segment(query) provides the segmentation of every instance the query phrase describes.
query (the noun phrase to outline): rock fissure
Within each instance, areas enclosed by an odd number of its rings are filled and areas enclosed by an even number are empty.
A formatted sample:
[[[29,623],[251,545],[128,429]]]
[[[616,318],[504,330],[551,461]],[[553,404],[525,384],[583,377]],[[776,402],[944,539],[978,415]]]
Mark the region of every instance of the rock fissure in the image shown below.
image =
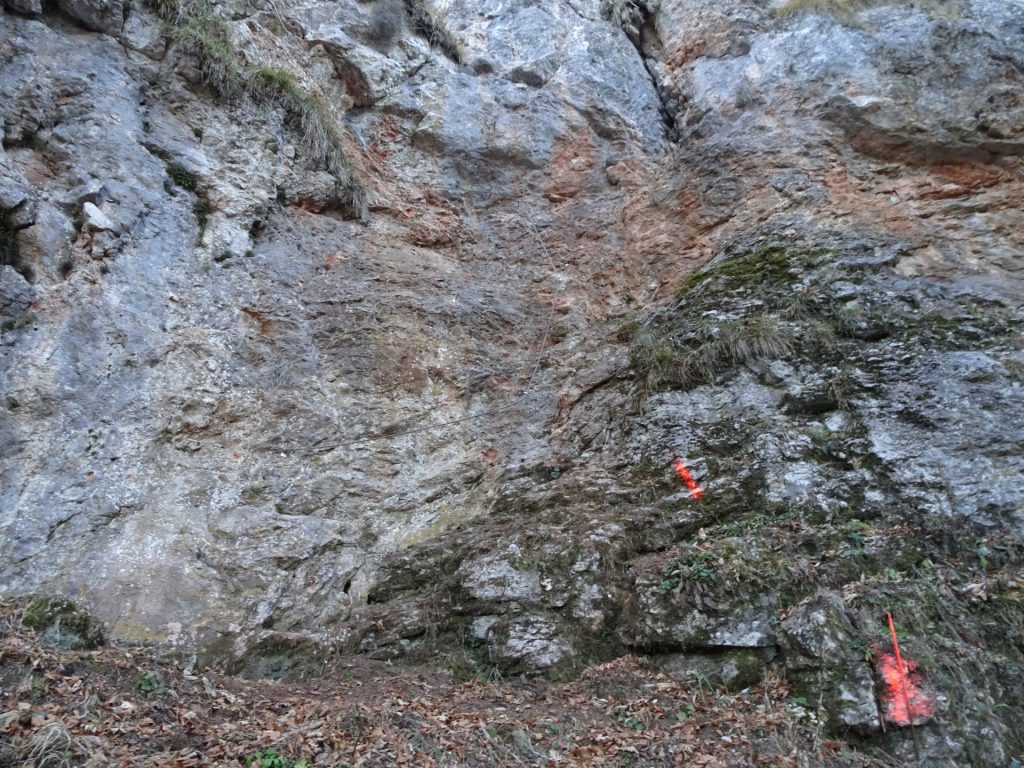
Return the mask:
[[[659,102],[659,112],[667,139],[671,142],[677,142],[680,136],[677,124],[677,99],[668,98],[667,91],[669,85],[664,79],[656,63],[655,54],[663,49],[656,30],[656,18],[659,7],[658,3],[647,0],[615,0],[604,3],[605,16],[621,29],[637,52]]]

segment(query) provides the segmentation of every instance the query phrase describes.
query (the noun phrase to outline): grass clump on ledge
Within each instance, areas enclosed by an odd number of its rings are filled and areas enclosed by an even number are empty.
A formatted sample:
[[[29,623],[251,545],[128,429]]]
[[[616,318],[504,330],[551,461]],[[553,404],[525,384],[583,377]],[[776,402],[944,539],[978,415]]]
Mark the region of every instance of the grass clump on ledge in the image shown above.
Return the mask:
[[[403,0],[405,12],[413,28],[425,37],[430,44],[443,52],[448,58],[457,63],[462,63],[464,56],[463,48],[459,40],[428,4],[427,0]]]
[[[291,72],[282,68],[261,67],[249,70],[232,46],[228,22],[216,14],[209,0],[148,0],[152,8],[168,24],[170,37],[188,54],[196,58],[204,82],[224,98],[230,99],[248,96],[256,101],[282,108],[310,158],[334,176],[340,184],[340,200],[344,207],[357,217],[365,217],[367,206],[366,189],[347,156],[341,134],[325,103],[304,89]]]
[[[166,171],[176,186],[191,192],[196,192],[198,188],[198,182],[194,174],[187,170],[181,163],[172,162],[167,164]]]
[[[955,17],[959,15],[960,3],[956,0],[788,0],[773,11],[776,16],[784,17],[806,12],[811,13],[827,14],[844,22],[849,22],[860,11],[883,6],[908,5],[926,12],[938,13]]]
[[[361,217],[367,208],[366,190],[347,157],[341,136],[325,103],[304,90],[290,72],[284,69],[263,67],[256,70],[250,80],[252,92],[258,97],[281,106],[296,130],[308,155],[318,164],[322,166],[341,183],[343,202],[347,207]]]
[[[649,330],[642,330],[634,338],[630,353],[631,365],[645,389],[651,391],[666,387],[691,388],[700,384],[713,382],[717,375],[737,365],[758,359],[782,357],[792,352],[795,345],[794,334],[789,327],[770,317],[756,316],[743,321],[731,321],[724,323],[713,333],[710,329],[702,332],[698,345],[681,351],[670,339],[657,336]]]
[[[148,0],[152,8],[168,25],[170,38],[197,61],[204,81],[220,95],[226,98],[237,98],[245,92],[245,79],[239,58],[231,43],[230,28],[227,22],[215,13],[211,4],[200,0]]]

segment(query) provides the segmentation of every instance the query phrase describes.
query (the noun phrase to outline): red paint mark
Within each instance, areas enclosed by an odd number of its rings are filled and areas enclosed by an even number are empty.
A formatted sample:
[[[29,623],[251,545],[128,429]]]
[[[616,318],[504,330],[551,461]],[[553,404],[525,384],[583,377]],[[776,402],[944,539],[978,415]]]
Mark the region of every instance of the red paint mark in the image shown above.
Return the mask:
[[[690,490],[691,496],[695,499],[700,499],[703,495],[703,490],[697,485],[682,459],[677,458],[673,462],[673,466],[682,479]]]
[[[912,661],[904,661],[901,654],[891,614],[887,614],[895,654],[881,654],[877,661],[878,670],[886,685],[886,690],[883,697],[885,705],[885,720],[903,726],[923,723],[934,715],[935,705],[931,700],[919,687],[920,675],[915,672],[917,665]]]

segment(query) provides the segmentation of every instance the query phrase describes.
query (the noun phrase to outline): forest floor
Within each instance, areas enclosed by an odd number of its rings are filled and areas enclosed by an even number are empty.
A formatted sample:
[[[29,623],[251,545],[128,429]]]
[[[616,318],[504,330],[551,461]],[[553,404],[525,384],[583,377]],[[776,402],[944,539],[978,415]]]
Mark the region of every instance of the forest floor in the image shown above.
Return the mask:
[[[335,660],[323,678],[298,684],[234,678],[211,671],[188,671],[157,649],[108,643],[93,650],[64,650],[42,645],[33,630],[23,627],[17,607],[0,602],[0,766],[258,766],[265,768],[368,766],[869,766],[875,763],[841,743],[822,738],[812,712],[776,678],[738,694],[687,685],[645,667],[641,659],[628,657],[587,669],[574,682],[554,683],[536,679],[458,681],[437,669],[400,667],[359,657]]]

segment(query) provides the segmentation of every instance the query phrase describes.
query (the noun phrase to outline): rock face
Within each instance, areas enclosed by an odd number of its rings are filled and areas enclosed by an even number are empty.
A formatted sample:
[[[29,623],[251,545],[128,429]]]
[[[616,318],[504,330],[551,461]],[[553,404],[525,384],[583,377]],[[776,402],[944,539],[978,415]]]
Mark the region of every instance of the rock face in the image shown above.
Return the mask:
[[[1024,647],[1018,618],[1024,523],[1024,343],[1021,338],[1024,244],[1024,11],[1018,3],[972,0],[932,9],[897,3],[848,14],[775,10],[753,0],[403,2],[193,3],[177,5],[227,42],[211,49],[162,4],[90,2],[6,2],[0,21],[0,313],[0,478],[0,583],[5,594],[60,593],[86,602],[119,638],[172,643],[247,674],[281,676],[326,652],[469,660],[480,668],[561,676],[624,651],[650,654],[661,667],[734,685],[752,685],[766,663],[780,667],[835,733],[873,733],[877,715],[869,658],[885,641],[884,612],[891,609],[921,670],[947,699],[923,738],[924,758],[1002,767],[1022,749],[1015,724],[994,705],[1024,706]],[[365,207],[342,194],[339,152],[364,182]],[[671,468],[681,458],[704,494],[697,499]],[[888,752],[911,759],[899,734],[878,735]]]
[[[789,615],[782,625],[784,635],[789,678],[806,698],[820,697],[825,711],[833,718],[833,726],[845,730],[875,731],[881,727],[881,718],[876,701],[875,684],[870,666],[863,656],[850,655],[856,645],[857,632],[845,612],[846,608],[841,596],[825,594],[801,605]],[[835,669],[843,669],[843,675],[837,680],[833,674]]]

